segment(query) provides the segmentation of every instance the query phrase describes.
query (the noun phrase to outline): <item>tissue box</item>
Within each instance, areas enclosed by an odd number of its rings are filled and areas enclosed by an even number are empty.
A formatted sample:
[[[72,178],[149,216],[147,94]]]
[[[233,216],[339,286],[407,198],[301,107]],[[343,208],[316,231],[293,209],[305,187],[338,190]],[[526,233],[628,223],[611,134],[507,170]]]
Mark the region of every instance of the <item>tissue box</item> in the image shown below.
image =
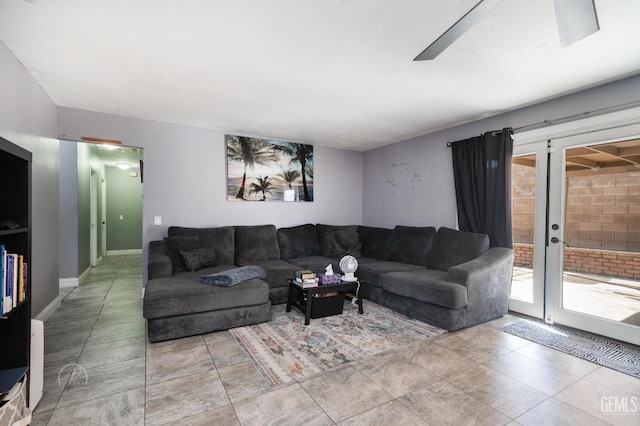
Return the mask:
[[[336,284],[341,282],[343,277],[339,274],[335,274],[335,272],[333,275],[329,275],[321,274],[318,276],[320,285],[321,284]]]

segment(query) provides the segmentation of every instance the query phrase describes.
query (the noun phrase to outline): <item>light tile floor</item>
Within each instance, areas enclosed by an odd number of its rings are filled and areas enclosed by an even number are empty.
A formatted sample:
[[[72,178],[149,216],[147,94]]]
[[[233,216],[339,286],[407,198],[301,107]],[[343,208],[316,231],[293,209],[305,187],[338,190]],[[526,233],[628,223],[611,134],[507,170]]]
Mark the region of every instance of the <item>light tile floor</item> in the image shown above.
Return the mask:
[[[141,256],[106,257],[79,288],[65,291],[62,307],[45,323],[45,393],[35,411],[33,425],[266,425],[270,424],[349,425],[453,425],[472,424],[549,425],[599,424],[640,425],[640,380],[499,331],[503,325],[521,319],[512,315],[458,332],[444,334],[435,340],[417,343],[350,364],[285,387],[275,388],[261,377],[229,332],[222,332],[152,344],[146,340],[141,298]]]

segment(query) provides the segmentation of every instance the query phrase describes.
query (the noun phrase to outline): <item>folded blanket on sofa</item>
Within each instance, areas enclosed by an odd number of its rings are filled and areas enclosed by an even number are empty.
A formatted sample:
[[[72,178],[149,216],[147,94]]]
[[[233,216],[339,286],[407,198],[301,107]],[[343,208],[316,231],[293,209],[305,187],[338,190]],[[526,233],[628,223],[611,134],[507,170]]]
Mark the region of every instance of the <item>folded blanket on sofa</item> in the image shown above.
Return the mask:
[[[244,266],[238,268],[218,273],[201,276],[201,283],[227,287],[232,286],[246,280],[254,278],[259,278],[263,279],[267,277],[266,271],[261,266]]]

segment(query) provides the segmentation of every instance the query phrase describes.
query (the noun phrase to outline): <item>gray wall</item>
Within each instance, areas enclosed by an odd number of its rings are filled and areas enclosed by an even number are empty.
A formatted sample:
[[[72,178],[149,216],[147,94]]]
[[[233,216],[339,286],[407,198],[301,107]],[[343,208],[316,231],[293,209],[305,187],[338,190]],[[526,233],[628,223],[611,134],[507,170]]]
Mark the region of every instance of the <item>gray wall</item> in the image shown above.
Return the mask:
[[[91,171],[90,160],[91,156],[89,144],[77,143],[77,157],[78,161],[77,166],[77,216],[78,220],[77,224],[78,228],[77,236],[78,256],[77,260],[78,268],[78,278],[86,270],[90,267],[90,175]]]
[[[140,181],[139,171],[136,169],[122,170],[116,167],[106,167],[106,205],[107,215],[106,219],[107,225],[107,250],[126,250],[142,248],[142,221],[143,217],[142,204],[142,185]],[[136,177],[130,177],[132,172],[137,173]],[[123,219],[119,220],[121,214]]]
[[[270,223],[280,227],[308,223],[359,224],[362,219],[362,153],[314,146],[314,203],[283,203],[236,202],[226,201],[226,151],[223,132],[212,130],[65,108],[58,108],[58,132],[61,138],[78,139],[82,136],[89,136],[121,140],[124,145],[144,148],[143,248],[146,257],[147,242],[166,236],[166,228],[171,225],[196,226],[245,225]],[[162,216],[163,226],[153,226],[154,216]]]
[[[0,41],[0,136],[32,152],[33,156],[32,181],[32,256],[31,263],[32,305],[32,316],[36,316],[48,305],[56,299],[59,293],[58,237],[59,215],[58,200],[59,182],[59,144],[57,139],[56,106],[5,45]]]
[[[76,142],[68,141],[60,141],[60,166],[59,189],[60,216],[59,239],[59,269],[60,278],[75,278],[79,277],[78,268],[78,180],[77,165],[78,163]]]
[[[532,106],[437,132],[370,151],[364,152],[363,197],[363,224],[371,226],[393,227],[397,224],[445,226],[456,227],[456,206],[451,153],[445,143],[471,137],[487,131],[509,127],[517,127],[627,103],[640,100],[640,76],[636,76]]]

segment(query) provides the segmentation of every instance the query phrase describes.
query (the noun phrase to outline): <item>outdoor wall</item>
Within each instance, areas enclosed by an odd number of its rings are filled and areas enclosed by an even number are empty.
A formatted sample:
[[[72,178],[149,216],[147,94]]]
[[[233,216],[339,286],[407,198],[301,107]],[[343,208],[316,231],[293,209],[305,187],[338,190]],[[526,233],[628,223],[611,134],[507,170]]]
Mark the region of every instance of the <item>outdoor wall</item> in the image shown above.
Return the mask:
[[[32,256],[31,260],[32,308],[32,316],[36,317],[48,307],[49,314],[56,306],[51,306],[59,302],[58,226],[59,226],[58,200],[59,182],[59,144],[57,139],[56,106],[38,84],[5,45],[0,40],[0,136],[32,152]]]
[[[565,234],[565,241],[573,247],[640,252],[640,171],[622,173],[580,176],[572,176],[567,178],[567,188]]]
[[[112,251],[127,250],[137,250],[142,249],[143,199],[142,201],[143,189],[138,169],[122,170],[116,167],[106,167],[106,227],[107,249],[108,253]],[[132,178],[131,173],[137,174]]]
[[[171,225],[201,227],[207,226],[273,224],[278,227],[293,226],[306,223],[359,224],[362,219],[363,166],[362,153],[314,145],[314,201],[305,203],[267,202],[246,202],[226,201],[226,149],[224,141],[224,132],[220,131],[65,108],[58,108],[58,129],[61,138],[78,139],[83,135],[120,140],[127,146],[143,147],[144,151],[143,247],[146,270],[146,253],[148,242],[166,236],[166,228]],[[162,226],[153,225],[155,216],[162,217]],[[264,137],[277,137],[277,135],[257,135]]]
[[[582,272],[636,279],[640,279],[640,172],[630,171],[619,173],[592,173],[580,176],[567,176],[565,232],[564,269],[568,271]],[[533,224],[534,216],[535,168],[514,164],[512,169],[513,181],[513,229],[516,254],[515,265],[531,267],[532,263]]]

